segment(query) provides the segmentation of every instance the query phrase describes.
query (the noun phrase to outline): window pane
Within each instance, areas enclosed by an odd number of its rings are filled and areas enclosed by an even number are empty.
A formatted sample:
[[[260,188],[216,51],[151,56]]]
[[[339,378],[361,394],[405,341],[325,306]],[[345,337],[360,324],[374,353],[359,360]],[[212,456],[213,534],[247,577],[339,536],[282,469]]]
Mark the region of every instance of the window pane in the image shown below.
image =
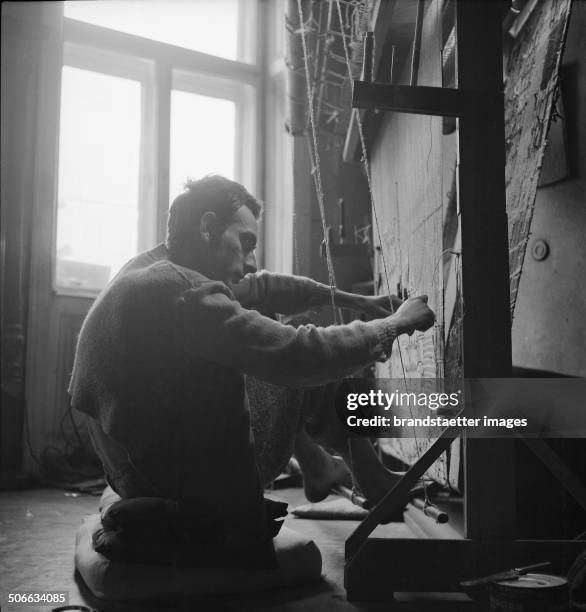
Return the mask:
[[[197,179],[209,173],[220,174],[231,179],[235,179],[235,130],[236,104],[229,100],[198,95],[173,89],[171,99],[170,202],[183,190],[183,186],[188,178]]]
[[[254,3],[250,0],[121,0],[71,1],[65,2],[64,13],[66,17],[121,31],[193,50],[234,60],[251,61],[249,50],[244,49],[244,41],[239,39],[239,12],[243,27],[250,29],[254,23],[253,15]]]
[[[58,288],[75,288],[81,290],[100,290],[126,261],[137,253],[139,158],[141,109],[141,86],[139,82],[66,66],[63,69],[60,132],[56,284]]]

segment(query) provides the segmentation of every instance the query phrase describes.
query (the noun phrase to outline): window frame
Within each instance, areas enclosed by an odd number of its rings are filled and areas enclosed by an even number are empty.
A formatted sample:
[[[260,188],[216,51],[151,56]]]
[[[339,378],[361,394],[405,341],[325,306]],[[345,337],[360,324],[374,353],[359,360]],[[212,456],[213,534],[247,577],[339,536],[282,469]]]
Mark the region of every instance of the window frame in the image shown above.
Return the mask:
[[[63,65],[135,80],[141,82],[141,125],[139,175],[138,253],[164,240],[169,203],[171,93],[173,89],[234,101],[236,106],[235,163],[235,179],[262,198],[263,187],[261,183],[263,158],[261,123],[257,102],[261,99],[264,82],[258,49],[263,48],[258,35],[267,36],[266,32],[250,32],[244,37],[245,21],[250,23],[252,11],[259,15],[262,9],[260,0],[255,0],[247,5],[247,10],[238,12],[239,20],[240,45],[247,45],[247,50],[240,49],[245,59],[255,59],[255,62],[230,60],[80,21],[63,16]],[[52,238],[52,291],[59,296],[95,298],[100,291],[94,290],[58,287],[56,282],[58,203],[55,197]]]
[[[255,111],[258,92],[247,83],[213,77],[203,73],[173,68],[171,78],[171,91],[178,91],[231,101],[235,103],[235,157],[234,161],[235,179],[252,188],[256,187],[255,174],[255,160],[242,153],[247,150],[256,150]]]
[[[152,101],[154,93],[153,64],[148,60],[66,41],[64,43],[62,69],[66,66],[139,82],[141,87],[141,110],[138,182],[138,213],[137,248],[139,252],[154,240],[155,232],[154,218],[155,214],[151,182],[149,177],[155,164],[152,148],[149,144],[153,141],[152,129],[155,119]],[[56,205],[56,213],[53,217],[53,241],[52,289],[56,295],[65,296],[95,297],[101,290],[59,286],[57,282],[57,233],[59,213],[59,202],[57,198]],[[59,165],[60,151],[57,151],[57,161]],[[59,184],[57,184],[57,195],[59,192]]]

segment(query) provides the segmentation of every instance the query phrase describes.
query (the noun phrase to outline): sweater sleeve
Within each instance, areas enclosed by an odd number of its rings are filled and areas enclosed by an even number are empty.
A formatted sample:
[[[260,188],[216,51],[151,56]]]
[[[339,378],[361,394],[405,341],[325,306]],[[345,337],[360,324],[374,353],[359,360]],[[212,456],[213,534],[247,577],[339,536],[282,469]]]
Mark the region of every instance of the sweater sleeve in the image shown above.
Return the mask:
[[[281,274],[275,274],[264,271],[254,274],[249,274],[237,284],[232,287],[233,294],[243,307],[284,314],[294,314],[326,304],[330,298],[330,287],[326,285],[305,277]]]
[[[356,321],[347,325],[320,327],[305,325],[297,328],[281,324],[241,305],[224,283],[208,282],[185,292],[180,300],[181,316],[181,336],[184,348],[191,355],[213,361],[275,384],[295,386],[315,386],[349,375],[389,354],[396,332],[392,318],[371,322]]]

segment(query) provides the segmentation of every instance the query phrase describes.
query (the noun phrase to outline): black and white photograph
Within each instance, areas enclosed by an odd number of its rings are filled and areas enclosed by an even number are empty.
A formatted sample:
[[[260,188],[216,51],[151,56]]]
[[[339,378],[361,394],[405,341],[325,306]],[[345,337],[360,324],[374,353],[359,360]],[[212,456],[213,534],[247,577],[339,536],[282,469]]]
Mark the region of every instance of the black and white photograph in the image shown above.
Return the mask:
[[[14,0],[1,2],[1,198],[0,610],[10,612],[322,612],[574,612],[586,610],[586,0]]]

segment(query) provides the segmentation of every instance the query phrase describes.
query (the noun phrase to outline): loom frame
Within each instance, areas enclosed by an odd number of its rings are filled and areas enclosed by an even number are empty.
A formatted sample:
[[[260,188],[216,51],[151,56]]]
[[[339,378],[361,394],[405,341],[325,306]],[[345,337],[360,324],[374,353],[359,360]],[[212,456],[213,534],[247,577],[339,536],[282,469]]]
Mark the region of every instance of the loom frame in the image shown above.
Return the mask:
[[[461,212],[462,288],[466,311],[463,321],[463,358],[465,378],[502,378],[511,376],[511,325],[507,218],[505,184],[505,140],[502,47],[502,26],[503,8],[500,2],[482,0],[471,2],[456,0],[455,13],[457,89],[451,89],[354,81],[352,103],[355,113],[364,113],[364,109],[409,113],[458,117],[459,170],[457,174],[458,207]],[[515,540],[515,510],[514,439],[472,440],[463,434],[464,498],[464,537],[460,539],[402,539],[371,537],[372,532],[382,519],[405,506],[411,488],[439,456],[448,448],[458,432],[449,428],[437,439],[346,541],[344,583],[350,601],[382,601],[392,599],[394,591],[456,591],[458,582],[503,570],[503,563],[509,567],[550,560],[555,571],[565,571],[586,545],[583,540]]]

